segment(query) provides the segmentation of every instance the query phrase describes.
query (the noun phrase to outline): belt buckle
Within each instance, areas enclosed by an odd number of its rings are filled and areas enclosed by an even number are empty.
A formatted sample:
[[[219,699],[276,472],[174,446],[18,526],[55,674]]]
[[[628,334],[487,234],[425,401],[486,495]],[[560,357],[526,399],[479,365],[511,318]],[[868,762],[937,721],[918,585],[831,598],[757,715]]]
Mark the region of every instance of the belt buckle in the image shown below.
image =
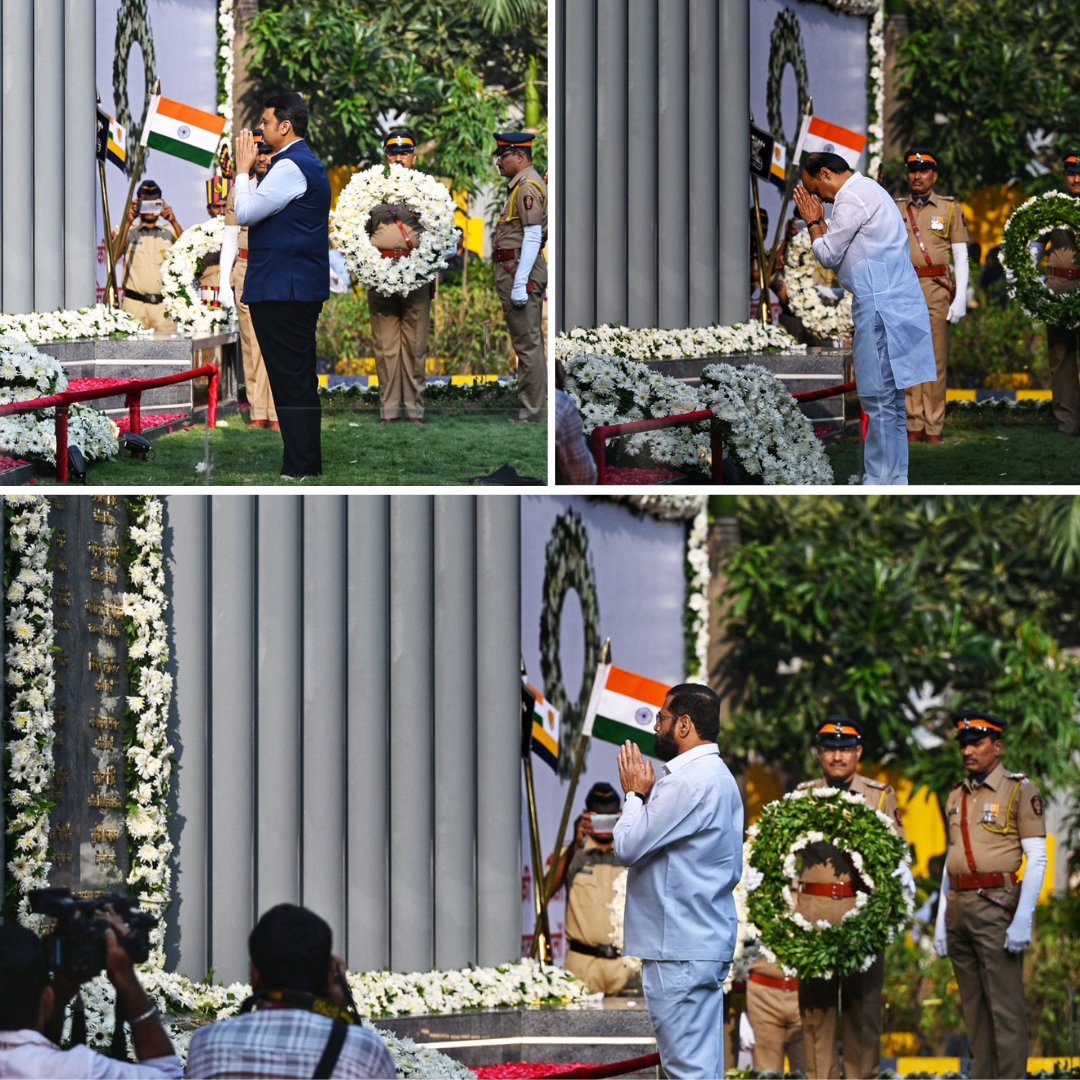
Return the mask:
[[[842,894],[842,890],[845,884],[841,882],[835,881],[831,883],[832,897],[834,899],[839,899],[844,898]]]

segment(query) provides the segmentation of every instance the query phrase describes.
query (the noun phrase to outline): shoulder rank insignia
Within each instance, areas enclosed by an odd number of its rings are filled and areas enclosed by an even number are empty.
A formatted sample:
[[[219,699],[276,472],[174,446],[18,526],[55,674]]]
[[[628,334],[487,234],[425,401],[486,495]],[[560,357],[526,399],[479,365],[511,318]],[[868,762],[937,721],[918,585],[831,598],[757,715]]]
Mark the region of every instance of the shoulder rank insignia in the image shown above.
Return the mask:
[[[1043,802],[1040,796],[1034,795],[1031,799],[1031,805],[1033,813],[1037,816],[1041,817],[1043,813]]]
[[[1030,782],[1026,774],[1020,773],[1012,773],[1006,772],[1006,778],[1022,783],[1026,783]]]

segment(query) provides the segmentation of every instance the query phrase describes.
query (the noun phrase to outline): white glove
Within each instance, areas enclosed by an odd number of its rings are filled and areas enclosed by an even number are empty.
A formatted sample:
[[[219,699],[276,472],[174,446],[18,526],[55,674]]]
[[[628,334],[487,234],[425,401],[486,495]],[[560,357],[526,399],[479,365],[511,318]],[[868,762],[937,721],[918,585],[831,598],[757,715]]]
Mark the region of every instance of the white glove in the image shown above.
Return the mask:
[[[515,283],[511,292],[511,303],[516,307],[525,307],[528,301],[528,296],[526,283],[519,285]]]
[[[955,324],[967,314],[967,294],[969,278],[969,268],[967,248],[966,243],[953,243],[951,247],[956,290],[956,294],[949,308],[947,315],[947,322]]]
[[[534,264],[541,251],[543,229],[540,225],[531,225],[524,228],[520,256],[515,274],[511,297],[512,304],[517,307],[524,307],[528,301],[527,287]]]
[[[914,899],[916,892],[916,885],[909,866],[905,861],[893,872],[892,876],[900,879],[902,888],[907,895],[909,902]]]
[[[1023,838],[1021,844],[1026,857],[1026,865],[1017,908],[1012,921],[1006,932],[1004,947],[1009,953],[1021,953],[1031,943],[1034,909],[1043,883],[1047,862],[1045,838],[1041,837]]]
[[[739,1035],[740,1049],[750,1051],[756,1046],[756,1037],[746,1012],[744,1012],[740,1015],[739,1030]]]
[[[222,308],[235,308],[235,299],[231,284],[231,279],[233,267],[238,254],[239,226],[225,226],[223,236],[220,256],[219,293],[218,298]]]
[[[218,290],[218,300],[222,308],[235,308],[235,300],[234,293],[230,285],[226,283],[220,283]]]
[[[941,958],[948,956],[947,935],[945,920],[946,907],[949,888],[949,877],[947,869],[943,874],[933,941],[935,950]]]
[[[947,314],[947,321],[952,324],[958,323],[966,314],[966,295],[961,295],[958,291],[957,295],[950,305]]]

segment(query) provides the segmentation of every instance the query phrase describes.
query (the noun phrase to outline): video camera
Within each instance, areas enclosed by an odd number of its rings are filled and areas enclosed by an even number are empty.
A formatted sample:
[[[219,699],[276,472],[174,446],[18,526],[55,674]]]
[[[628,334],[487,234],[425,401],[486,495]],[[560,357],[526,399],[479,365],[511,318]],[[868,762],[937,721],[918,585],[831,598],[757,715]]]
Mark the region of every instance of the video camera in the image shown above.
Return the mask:
[[[29,891],[28,896],[31,912],[55,919],[56,923],[45,938],[50,965],[53,971],[80,983],[93,978],[105,968],[106,945],[104,934],[110,923],[98,917],[109,907],[127,923],[131,930],[118,939],[135,964],[148,960],[150,948],[149,931],[158,924],[157,918],[139,908],[136,901],[116,893],[85,900],[76,899],[67,888],[46,888]]]

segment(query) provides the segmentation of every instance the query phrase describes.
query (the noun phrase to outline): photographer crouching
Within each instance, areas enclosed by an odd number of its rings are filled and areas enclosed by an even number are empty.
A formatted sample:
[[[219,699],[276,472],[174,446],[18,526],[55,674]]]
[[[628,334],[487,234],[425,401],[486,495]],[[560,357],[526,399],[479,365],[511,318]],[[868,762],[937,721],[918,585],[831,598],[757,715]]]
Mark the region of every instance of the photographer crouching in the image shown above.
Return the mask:
[[[142,988],[134,968],[135,959],[124,941],[138,936],[110,904],[99,911],[90,922],[81,910],[73,919],[78,928],[73,938],[54,933],[43,940],[20,925],[0,925],[0,1077],[84,1077],[88,1078],[179,1077],[184,1073],[156,1008]],[[82,983],[97,975],[101,964],[90,965],[85,962],[91,954],[101,962],[116,991],[117,1012],[128,1020],[138,1064],[115,1060],[80,1044],[64,1051],[60,1046],[66,1009]],[[58,902],[65,907],[79,903],[62,897]],[[66,954],[57,944],[66,940],[71,947]],[[74,954],[79,960],[73,964],[66,958]]]

